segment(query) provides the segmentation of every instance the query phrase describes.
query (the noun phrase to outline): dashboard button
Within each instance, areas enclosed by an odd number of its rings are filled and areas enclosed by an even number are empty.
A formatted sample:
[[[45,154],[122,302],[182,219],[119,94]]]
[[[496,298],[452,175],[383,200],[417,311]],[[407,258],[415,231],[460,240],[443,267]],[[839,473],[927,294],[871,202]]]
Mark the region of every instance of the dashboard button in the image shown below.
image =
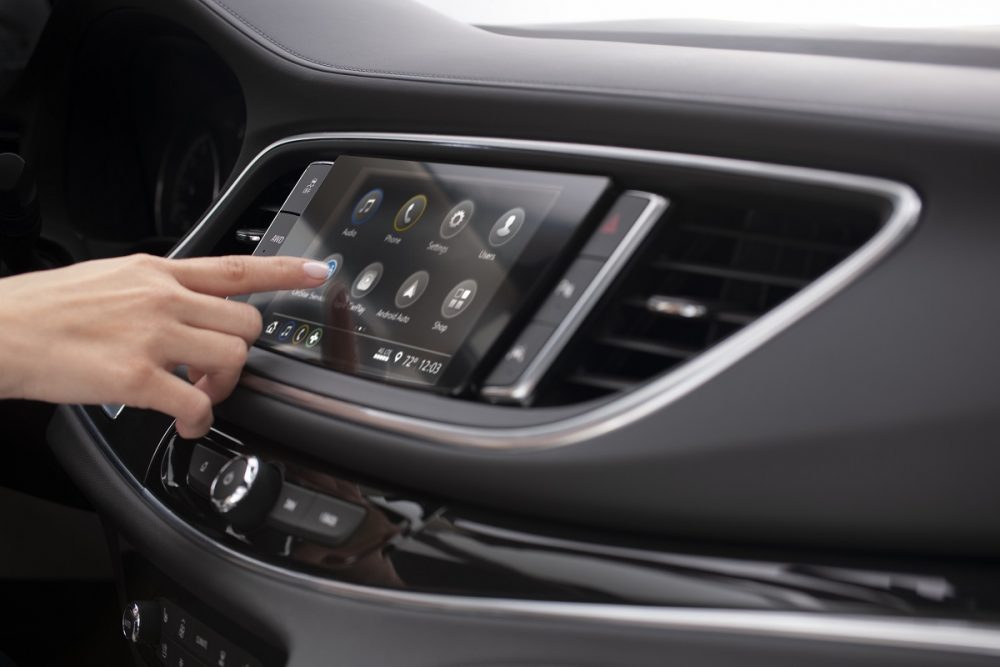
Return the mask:
[[[366,512],[364,508],[330,497],[316,494],[305,512],[295,527],[295,533],[301,536],[324,544],[335,545],[343,542],[355,531],[364,519]]]
[[[207,667],[205,663],[199,660],[189,651],[178,644],[173,642],[162,642],[160,648],[160,654],[164,664],[168,667]]]
[[[424,194],[419,194],[406,201],[397,213],[393,223],[394,230],[398,232],[405,232],[415,225],[423,215],[427,206],[427,198]]]
[[[508,386],[516,383],[524,371],[541,349],[554,331],[555,327],[545,324],[534,322],[529,324],[486,380],[486,386]]]
[[[325,179],[331,168],[331,164],[314,163],[308,166],[280,210],[299,215],[303,212],[316,191]]]
[[[305,524],[305,517],[317,494],[296,485],[285,483],[274,507],[269,515],[268,522],[282,528],[294,530]]]
[[[494,224],[489,234],[489,244],[495,247],[500,247],[513,239],[523,226],[525,219],[525,211],[521,208],[514,208],[501,215]]]
[[[602,259],[608,259],[650,203],[648,199],[629,195],[623,195],[617,200],[583,249],[582,255]]]
[[[209,498],[212,482],[219,471],[228,461],[228,457],[224,456],[201,444],[197,444],[193,449],[189,466],[187,480],[188,487],[197,494]]]
[[[376,188],[362,196],[353,209],[351,220],[353,224],[358,225],[362,224],[372,218],[380,208],[384,194],[382,189]]]
[[[442,222],[440,230],[440,236],[444,239],[449,239],[455,236],[462,231],[468,223],[474,213],[475,207],[473,200],[464,200],[452,208],[445,216]]]
[[[560,324],[580,298],[583,292],[602,268],[605,262],[595,259],[581,258],[574,262],[535,316],[535,320],[541,322],[552,325]]]
[[[441,310],[443,317],[450,319],[459,315],[467,309],[475,297],[478,287],[476,281],[472,279],[468,279],[459,283],[450,290],[443,303]]]
[[[283,212],[277,214],[254,251],[254,256],[273,256],[277,255],[289,232],[298,220],[298,216]]]

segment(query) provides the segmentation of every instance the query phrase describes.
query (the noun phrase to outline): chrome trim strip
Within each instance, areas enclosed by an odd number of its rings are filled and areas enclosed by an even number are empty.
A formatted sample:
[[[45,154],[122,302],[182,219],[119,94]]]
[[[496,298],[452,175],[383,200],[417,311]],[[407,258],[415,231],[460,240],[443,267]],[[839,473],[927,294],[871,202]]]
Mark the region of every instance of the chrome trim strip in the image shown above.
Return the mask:
[[[123,404],[102,404],[101,408],[105,415],[112,420],[117,420],[124,410],[126,406]]]
[[[621,196],[630,196],[647,200],[647,204],[626,234],[580,297],[534,358],[529,363],[518,380],[510,386],[485,386],[481,392],[483,396],[503,402],[524,403],[530,399],[539,382],[590,312],[612,283],[647,236],[668,206],[668,199],[656,194],[632,190],[624,192]]]
[[[328,579],[279,567],[250,557],[211,539],[183,520],[132,476],[82,408],[75,405],[73,412],[94,436],[94,442],[125,482],[165,524],[199,548],[251,573],[310,590],[368,603],[389,605],[410,611],[467,614],[498,618],[539,619],[602,623],[680,632],[701,632],[935,651],[1000,657],[1000,626],[940,619],[826,614],[821,612],[776,612],[747,610],[633,606],[617,604],[557,602],[428,594],[370,587]]]
[[[867,243],[834,268],[776,308],[716,346],[648,384],[572,417],[528,427],[488,428],[444,423],[381,410],[318,394],[246,373],[241,381],[245,386],[296,405],[376,429],[398,433],[417,439],[445,445],[513,451],[552,448],[584,441],[614,431],[656,412],[706,383],[837,293],[897,246],[915,226],[921,209],[920,199],[910,186],[884,179],[801,167],[637,149],[528,140],[391,133],[324,133],[293,136],[277,141],[257,154],[191,232],[176,247],[170,256],[178,256],[227,202],[237,185],[272,152],[286,145],[324,140],[344,142],[388,142],[478,150],[538,152],[665,165],[818,186],[879,196],[893,208],[882,228]]]

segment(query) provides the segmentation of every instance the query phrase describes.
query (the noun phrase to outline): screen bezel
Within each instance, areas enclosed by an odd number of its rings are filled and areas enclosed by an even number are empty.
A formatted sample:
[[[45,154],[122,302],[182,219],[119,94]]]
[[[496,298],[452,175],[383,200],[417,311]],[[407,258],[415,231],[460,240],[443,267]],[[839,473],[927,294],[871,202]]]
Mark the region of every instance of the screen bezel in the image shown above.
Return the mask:
[[[490,297],[478,320],[453,353],[449,363],[435,384],[409,382],[399,377],[381,376],[345,367],[335,361],[297,353],[295,348],[260,339],[255,343],[259,348],[324,369],[333,370],[366,380],[446,394],[460,394],[480,378],[485,368],[511,340],[515,326],[528,318],[542,296],[548,293],[553,281],[573,257],[592,227],[595,212],[604,208],[611,191],[611,179],[602,176],[422,160],[398,159],[352,153],[321,164],[338,164],[334,180],[327,175],[292,227],[299,230],[302,224],[320,230],[331,216],[351,209],[353,203],[347,195],[355,194],[335,187],[353,182],[365,168],[406,164],[458,174],[500,179],[513,184],[537,187],[539,183],[560,188],[560,192],[545,219],[541,222],[528,243],[510,267],[503,283]],[[499,333],[487,341],[476,335],[485,313],[493,313],[498,302],[513,299],[519,306],[499,313],[504,320]],[[274,300],[275,293],[254,296],[249,300],[264,313]]]

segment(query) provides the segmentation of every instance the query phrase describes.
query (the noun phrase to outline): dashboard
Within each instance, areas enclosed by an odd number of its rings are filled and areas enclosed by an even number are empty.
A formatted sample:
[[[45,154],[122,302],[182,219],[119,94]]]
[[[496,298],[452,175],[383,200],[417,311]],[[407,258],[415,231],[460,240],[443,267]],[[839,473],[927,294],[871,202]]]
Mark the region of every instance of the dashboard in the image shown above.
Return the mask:
[[[39,163],[47,235],[77,260],[149,249],[174,257],[233,254],[304,256],[326,262],[329,276],[318,289],[238,296],[260,309],[263,325],[236,392],[217,408],[213,432],[198,441],[182,440],[164,415],[124,406],[61,406],[47,431],[53,452],[107,523],[134,664],[318,665],[528,665],[662,664],[663,655],[690,665],[987,665],[1000,656],[996,451],[999,318],[983,297],[1000,278],[995,260],[1000,72],[981,63],[935,62],[935,48],[915,58],[734,45],[622,39],[615,32],[468,27],[412,1],[267,3],[254,1],[110,2],[55,10],[22,109],[59,99],[20,141]]]

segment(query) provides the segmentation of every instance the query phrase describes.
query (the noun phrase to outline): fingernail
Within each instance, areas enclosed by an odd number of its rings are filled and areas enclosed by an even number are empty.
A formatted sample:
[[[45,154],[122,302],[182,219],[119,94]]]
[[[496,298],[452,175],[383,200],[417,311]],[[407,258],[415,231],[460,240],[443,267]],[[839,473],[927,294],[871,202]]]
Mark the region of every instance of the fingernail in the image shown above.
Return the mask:
[[[310,261],[303,264],[303,269],[306,275],[315,279],[326,279],[330,274],[330,268],[325,262]]]

